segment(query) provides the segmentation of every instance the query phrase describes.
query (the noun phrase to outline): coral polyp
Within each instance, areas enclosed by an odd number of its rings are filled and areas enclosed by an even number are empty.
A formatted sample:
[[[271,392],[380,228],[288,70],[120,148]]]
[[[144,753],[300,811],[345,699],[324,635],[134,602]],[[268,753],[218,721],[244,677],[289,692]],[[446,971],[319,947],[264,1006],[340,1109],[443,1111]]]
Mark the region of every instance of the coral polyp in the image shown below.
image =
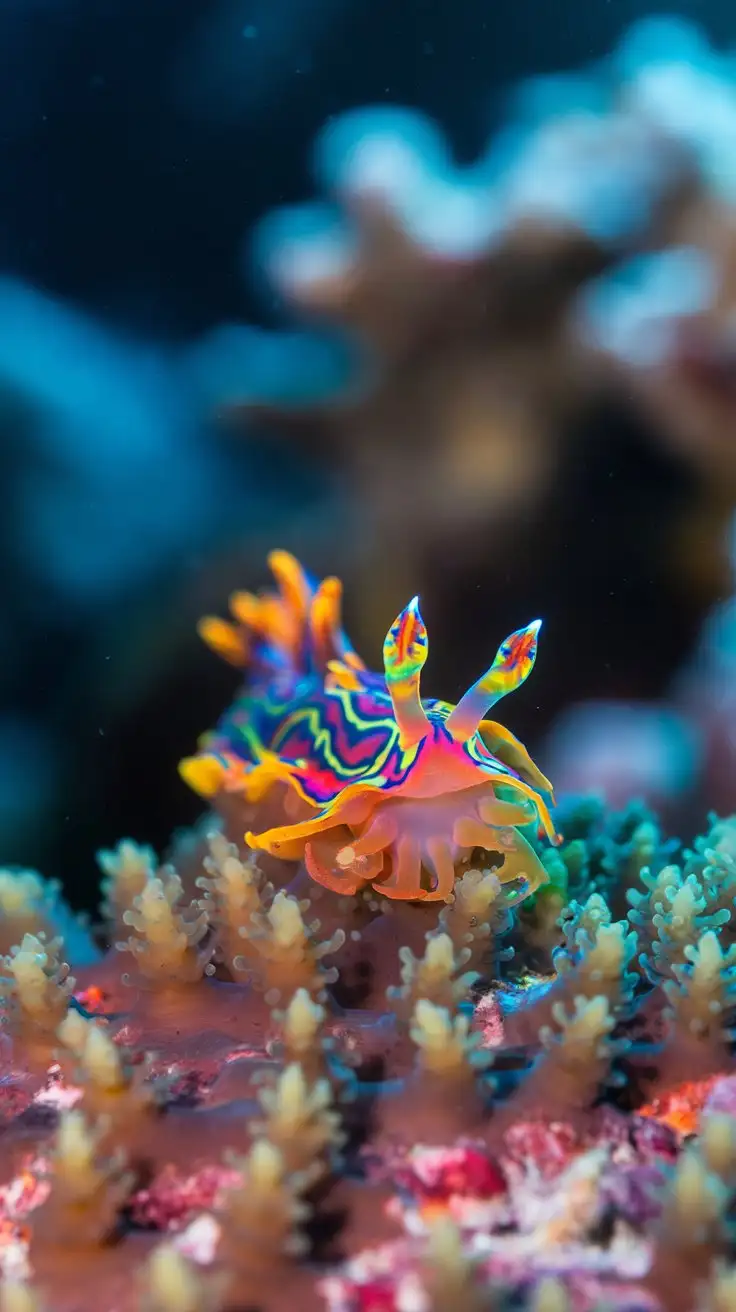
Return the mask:
[[[267,829],[246,832],[249,846],[284,860],[304,860],[311,878],[332,891],[352,895],[367,885],[389,900],[446,901],[452,896],[456,878],[478,849],[496,856],[500,880],[531,894],[547,879],[544,866],[521,829],[537,823],[552,841],[556,837],[548,806],[553,791],[520,742],[504,727],[486,718],[493,705],[524,682],[535,664],[540,620],[506,637],[488,671],[466,693],[457,705],[420,697],[420,677],[428,655],[428,634],[415,597],[391,624],[383,646],[384,672],[370,673],[343,635],[340,622],[341,586],[335,578],[315,585],[291,555],[274,551],[270,559],[280,590],[259,597],[238,593],[231,600],[233,623],[208,618],[201,625],[202,636],[214,649],[247,672],[244,690],[196,755],[182,763],[183,777],[208,798],[222,793],[259,803],[280,786],[283,815]]]

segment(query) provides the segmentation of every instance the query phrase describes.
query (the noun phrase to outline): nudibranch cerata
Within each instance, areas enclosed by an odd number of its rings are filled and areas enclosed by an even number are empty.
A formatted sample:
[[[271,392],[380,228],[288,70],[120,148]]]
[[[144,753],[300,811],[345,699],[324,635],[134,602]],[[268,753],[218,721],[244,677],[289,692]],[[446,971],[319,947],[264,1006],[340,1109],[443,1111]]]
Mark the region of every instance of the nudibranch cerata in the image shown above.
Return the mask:
[[[268,559],[279,589],[259,596],[237,592],[230,600],[232,622],[207,617],[200,624],[200,634],[214,650],[247,673],[245,687],[212,733],[201,740],[198,754],[181,762],[182,777],[202,795],[212,799],[222,790],[259,803],[279,784],[286,800],[282,824],[245,837],[250,846],[286,860],[303,860],[311,878],[333,891],[351,894],[368,885],[387,898],[419,901],[448,900],[458,873],[480,849],[498,855],[498,877],[503,882],[520,881],[526,895],[546,880],[545,868],[520,828],[536,823],[552,842],[557,841],[548,806],[553,791],[520,742],[503,726],[485,717],[492,706],[526,680],[535,662],[540,620],[505,638],[490,668],[455,705],[420,697],[420,675],[428,654],[427,632],[415,597],[388,630],[383,649],[384,674],[371,673],[351,647],[341,627],[342,587],[335,577],[315,584],[290,554],[276,550]]]

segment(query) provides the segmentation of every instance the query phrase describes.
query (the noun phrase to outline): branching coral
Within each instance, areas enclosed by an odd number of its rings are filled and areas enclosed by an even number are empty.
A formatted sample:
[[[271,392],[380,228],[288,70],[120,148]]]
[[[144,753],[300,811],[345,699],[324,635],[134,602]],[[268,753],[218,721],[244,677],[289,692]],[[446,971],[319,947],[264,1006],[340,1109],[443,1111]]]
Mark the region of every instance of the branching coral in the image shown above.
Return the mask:
[[[734,482],[727,438],[733,418],[732,353],[728,329],[733,300],[732,169],[734,75],[732,57],[711,49],[707,37],[679,22],[650,19],[637,26],[608,58],[582,70],[534,80],[513,97],[506,130],[472,166],[459,166],[436,127],[411,112],[381,106],[331,121],[317,147],[317,187],[329,199],[271,215],[257,244],[260,267],[295,314],[307,320],[307,340],[340,330],[357,353],[357,366],[340,386],[315,389],[311,373],[301,401],[293,386],[305,335],[269,334],[243,381],[240,413],[295,437],[317,458],[344,466],[345,485],[361,489],[360,513],[351,514],[350,548],[358,557],[367,630],[372,632],[378,603],[399,606],[402,586],[429,578],[449,596],[455,584],[451,564],[481,540],[503,579],[503,553],[518,557],[519,507],[547,488],[564,440],[580,429],[569,416],[612,387],[642,401],[656,433],[703,472],[721,525],[733,504]],[[676,567],[691,566],[705,513]]]
[[[494,1306],[499,1306],[483,1278],[479,1263],[468,1257],[458,1228],[451,1220],[443,1218],[437,1221],[430,1227],[425,1260],[423,1266],[423,1283],[429,1302],[430,1312],[441,1312],[446,1308],[453,1307],[459,1312],[493,1312]]]
[[[365,573],[400,585],[399,563],[418,575],[429,532],[457,548],[456,524],[490,523],[500,551],[514,507],[539,494],[555,464],[555,422],[584,388],[583,350],[568,331],[571,306],[580,287],[620,253],[620,243],[647,241],[678,193],[686,168],[678,144],[613,107],[609,118],[571,110],[559,123],[517,122],[517,149],[509,153],[507,141],[470,171],[456,168],[430,125],[410,114],[378,110],[331,125],[320,148],[328,184],[344,217],[337,226],[320,205],[275,216],[268,228],[266,264],[280,291],[298,312],[346,327],[370,358],[351,388],[319,406],[270,405],[255,380],[246,410],[325,453],[338,445],[355,484],[361,486],[370,531],[361,545],[371,552]],[[622,234],[632,174],[647,178],[646,199]],[[620,202],[611,218],[597,184],[607,161]],[[524,309],[532,286],[534,312]],[[379,441],[383,458],[372,456]]]
[[[418,960],[409,948],[401,948],[399,954],[401,962],[401,986],[388,989],[388,997],[397,1015],[407,1020],[411,1016],[418,1001],[423,1000],[452,1010],[469,996],[470,989],[479,977],[476,972],[461,972],[470,959],[471,951],[467,946],[456,952],[451,937],[444,933],[427,938],[424,958]]]
[[[284,1012],[274,1011],[273,1015],[280,1027],[280,1054],[286,1065],[297,1064],[308,1079],[312,1081],[327,1074],[327,1059],[331,1041],[324,1036],[324,1025],[327,1013],[324,1007],[315,1002],[308,989],[298,988],[294,994]]]
[[[612,922],[610,910],[599,894],[593,894],[583,906],[572,903],[564,920],[565,946],[553,953],[553,963],[559,975],[561,988],[555,990],[590,998],[603,993],[618,1016],[632,1001],[637,976],[627,968],[632,964],[637,948],[637,934],[629,929],[626,921]]]
[[[336,971],[324,969],[320,933],[298,895],[304,876],[271,896],[256,867],[219,838],[212,839],[203,899],[190,905],[175,874],[148,871],[136,905],[123,911],[138,951],[136,988],[116,988],[131,952],[112,949],[100,970],[117,1008],[92,1018],[71,1001],[73,986],[60,966],[61,950],[37,940],[30,956],[33,1006],[24,1018],[22,981],[8,973],[8,1020],[18,1037],[17,1060],[46,1064],[63,1100],[66,1083],[78,1103],[62,1113],[30,1220],[29,1285],[13,1296],[71,1309],[75,1261],[118,1292],[129,1249],[140,1275],[120,1305],[165,1310],[228,1306],[256,1283],[264,1310],[289,1297],[308,1300],[345,1245],[349,1255],[398,1233],[384,1213],[385,1187],[418,1148],[448,1163],[447,1225],[419,1245],[411,1222],[414,1250],[407,1273],[440,1306],[451,1287],[457,1305],[565,1310],[572,1292],[536,1273],[513,1254],[522,1237],[509,1228],[509,1190],[520,1189],[514,1208],[528,1207],[515,1163],[522,1137],[527,1158],[546,1179],[549,1136],[565,1133],[569,1166],[561,1196],[539,1201],[534,1243],[576,1244],[607,1215],[608,1173],[650,1171],[637,1157],[657,1123],[607,1105],[634,1106],[654,1089],[662,1098],[684,1078],[709,1081],[729,1064],[733,954],[731,923],[719,902],[713,847],[697,843],[683,868],[667,861],[645,874],[630,920],[616,920],[600,891],[570,902],[561,918],[548,979],[530,986],[524,975],[527,949],[516,925],[514,957],[501,961],[493,943],[516,914],[494,872],[471,868],[459,876],[452,900],[434,910],[419,906],[390,914],[374,909],[367,930],[362,912],[326,890],[321,901],[332,924],[339,905],[345,928],[327,941],[336,966],[408,933],[414,946],[396,954],[399,982],[375,1011],[342,1011]],[[668,1312],[693,1312],[701,1295],[719,1312],[729,1284],[710,1263],[729,1252],[728,1206],[736,1180],[736,1140],[731,1117],[709,1112],[700,1139],[646,1183],[654,1255],[632,1276],[615,1241],[602,1249],[613,1272],[664,1298]],[[131,1223],[144,1192],[158,1232],[190,1222],[215,1264],[210,1272],[166,1244],[155,1252]],[[207,978],[209,956],[229,924],[248,961],[230,983]],[[162,990],[170,1002],[146,1060],[128,1050],[129,1035],[146,1034],[146,1011]],[[162,1181],[172,1171],[202,1170],[200,1193],[192,1182],[178,1212]],[[639,1025],[653,1015],[662,1017],[658,1043],[641,1044]],[[401,1281],[402,1248],[388,1246],[390,1282]],[[652,1074],[620,1082],[620,1062],[629,1070],[648,1062]],[[482,1216],[490,1231],[478,1248],[467,1241]],[[601,1145],[575,1159],[579,1134]],[[467,1212],[463,1189],[488,1191]],[[214,1029],[203,1048],[200,1024]],[[619,1182],[610,1196],[629,1198]],[[638,952],[647,969],[631,970]]]
[[[662,871],[654,882],[648,874],[643,875],[650,888],[650,903],[654,909],[649,920],[657,935],[651,942],[650,952],[642,956],[641,963],[653,982],[671,977],[684,962],[688,952],[698,941],[702,933],[727,923],[731,913],[725,909],[708,913],[709,894],[712,886],[702,884],[693,873],[682,878],[678,867],[669,867]]]
[[[610,910],[599,894],[593,893],[582,906],[572,901],[560,924],[566,943],[552,952],[552,965],[555,977],[535,986],[520,1000],[511,997],[506,1000],[507,1013],[505,1029],[507,1040],[528,1043],[550,1019],[561,1003],[604,996],[616,1020],[621,1019],[631,1007],[637,976],[628,969],[636,954],[637,938],[625,921],[612,923]]]
[[[469,1017],[461,1014],[454,1014],[447,1008],[441,1007],[425,998],[420,998],[416,1004],[412,1020],[411,1036],[419,1051],[420,1070],[427,1075],[447,1079],[449,1089],[451,1081],[467,1081],[472,1074],[487,1067],[490,1063],[490,1055],[482,1050],[482,1037],[478,1034],[471,1034]]]
[[[683,1152],[667,1184],[652,1264],[647,1283],[660,1299],[663,1305],[674,1312],[689,1312],[695,1303],[700,1283],[708,1274],[717,1258],[724,1256],[730,1249],[733,1237],[729,1210],[736,1182],[733,1156],[724,1154],[722,1143],[716,1150],[713,1140],[723,1136],[719,1126],[718,1133],[710,1138],[710,1149],[703,1153],[699,1147],[688,1146]],[[704,1140],[708,1135],[707,1122],[704,1128]],[[714,1158],[717,1169],[710,1165]]]
[[[34,871],[0,869],[0,953],[5,954],[21,943],[26,934],[52,939],[58,935],[63,937],[69,951],[73,951],[76,964],[86,965],[97,959],[98,955],[88,933],[84,918],[74,914],[61,898],[59,881],[44,879]]]
[[[502,934],[509,929],[511,922],[509,911],[513,899],[508,890],[504,891],[497,874],[493,871],[469,869],[456,880],[453,892],[438,919],[438,930],[449,936],[456,950],[467,952],[465,964],[473,971],[487,970],[494,954],[499,953],[498,943]]]
[[[63,1047],[59,1058],[67,1068],[70,1081],[82,1087],[81,1109],[96,1124],[106,1126],[99,1138],[120,1143],[145,1130],[147,1120],[155,1115],[159,1106],[154,1088],[149,1082],[150,1071],[147,1063],[133,1061],[131,1053],[113,1042],[107,1032],[96,1021],[85,1019],[78,1011],[70,1010],[56,1033]]]
[[[245,1276],[251,1280],[283,1273],[283,1259],[297,1257],[308,1250],[309,1244],[304,1232],[304,1225],[310,1214],[310,1209],[303,1199],[310,1182],[309,1177],[301,1177],[290,1172],[280,1150],[266,1139],[257,1139],[246,1158],[229,1158],[229,1164],[239,1177],[238,1181],[226,1191],[219,1214],[221,1233],[219,1255],[225,1267],[236,1276]]]
[[[107,1156],[99,1152],[105,1126],[93,1126],[80,1111],[73,1110],[62,1113],[52,1155],[49,1194],[34,1215],[31,1261],[40,1270],[54,1248],[69,1255],[101,1246],[111,1238],[116,1228],[121,1207],[131,1194],[135,1177],[127,1170],[122,1152]]]
[[[684,947],[685,963],[673,966],[674,980],[667,981],[663,988],[669,1004],[667,1015],[673,1029],[664,1060],[664,1067],[670,1078],[687,1075],[696,1078],[714,1071],[728,1069],[731,1064],[732,1044],[732,1025],[736,1003],[736,944],[725,953],[714,930],[707,930],[695,945],[689,944]]]
[[[222,834],[215,832],[208,836],[209,855],[204,862],[206,874],[197,878],[197,884],[205,893],[200,905],[214,934],[217,959],[222,962],[233,977],[247,973],[249,960],[257,959],[258,953],[248,933],[255,926],[257,916],[263,924],[263,913],[273,900],[273,890],[254,861],[241,859],[236,846],[229,843]]]
[[[245,936],[254,952],[253,972],[268,1004],[273,1007],[289,1002],[296,990],[303,989],[321,999],[326,986],[337,981],[337,968],[323,968],[322,959],[341,949],[345,941],[345,931],[336,929],[330,939],[320,942],[315,937],[319,930],[319,920],[306,924],[302,914],[309,904],[300,902],[281,890],[266,913],[256,913]],[[243,954],[233,960],[237,972],[247,969],[248,957]]]
[[[155,1249],[146,1265],[142,1281],[142,1294],[140,1302],[140,1312],[219,1312],[225,1290],[222,1277],[202,1275],[194,1264],[186,1259],[172,1244],[164,1243]]]
[[[203,911],[193,908],[190,914],[182,907],[183,889],[181,881],[173,869],[163,869],[161,875],[149,878],[140,892],[134,897],[132,908],[123,912],[123,923],[134,931],[120,946],[131,953],[135,962],[135,978],[162,988],[194,983],[204,975],[212,954],[211,949],[201,945],[208,932],[207,918]]]
[[[265,1116],[263,1120],[254,1123],[254,1129],[278,1149],[288,1172],[298,1174],[312,1182],[320,1178],[327,1169],[329,1152],[338,1149],[344,1141],[339,1114],[334,1109],[332,1088],[324,1077],[308,1083],[303,1067],[297,1062],[285,1068],[274,1087],[261,1089],[259,1097]]]
[[[551,1009],[552,1024],[543,1026],[538,1034],[543,1051],[535,1061],[528,1076],[507,1104],[499,1117],[499,1124],[505,1127],[511,1117],[540,1116],[554,1118],[592,1107],[608,1076],[613,1056],[626,1045],[611,1037],[615,1022],[607,996],[600,994],[589,998],[575,995],[569,1012],[563,1002],[555,1002]]]
[[[29,871],[16,872],[4,870],[0,872],[0,950],[6,954],[13,945],[21,942],[26,934],[47,933],[50,927],[49,920],[53,902],[54,888],[43,881],[35,872]]]
[[[69,972],[69,965],[61,959],[62,939],[46,942],[45,934],[37,937],[26,932],[20,945],[14,947],[0,963],[0,996],[3,1002],[2,1016],[5,1028],[17,1045],[32,1054],[48,1059],[57,1029],[66,1014],[75,983]]]
[[[101,850],[97,855],[98,864],[103,874],[101,885],[103,898],[100,909],[102,918],[111,936],[122,934],[126,923],[124,917],[126,912],[134,909],[135,899],[142,894],[148,882],[156,876],[158,865],[154,850],[147,846],[141,846],[130,840],[123,840],[112,850]]]

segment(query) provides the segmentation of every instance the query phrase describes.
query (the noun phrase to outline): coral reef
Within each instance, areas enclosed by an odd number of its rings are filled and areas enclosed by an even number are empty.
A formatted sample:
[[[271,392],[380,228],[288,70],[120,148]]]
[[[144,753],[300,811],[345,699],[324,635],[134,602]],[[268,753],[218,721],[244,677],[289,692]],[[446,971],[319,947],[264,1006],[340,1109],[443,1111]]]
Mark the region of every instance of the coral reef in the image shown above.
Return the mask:
[[[3,971],[0,998],[0,1306],[7,1312],[113,1310],[183,1312],[298,1307],[344,1312],[460,1309],[538,1312],[706,1312],[733,1306],[733,1206],[736,1187],[736,1080],[734,1073],[736,817],[717,820],[689,849],[664,836],[655,816],[636,804],[617,814],[588,799],[563,801],[545,825],[547,784],[515,738],[483,717],[489,703],[528,674],[535,653],[527,629],[504,645],[491,670],[456,707],[419,700],[417,646],[427,642],[414,605],[389,632],[385,679],[366,672],[335,623],[335,585],[313,588],[291,561],[280,558],[282,592],[237,601],[239,626],[205,623],[207,641],[246,668],[245,687],[217,730],[183,769],[217,807],[165,859],[129,841],[99,855],[104,895],[94,934],[77,925],[55,888],[27,870],[0,874]],[[378,807],[433,806],[436,826],[462,826],[438,897],[429,844],[418,855],[421,877],[387,898],[397,828],[383,824],[372,847],[390,866],[357,866],[359,844],[375,823],[369,812],[340,814],[343,770],[357,759],[358,788],[375,779],[375,706],[400,738],[408,781],[429,731],[441,746],[453,723],[464,745],[477,722],[488,741],[468,758],[494,763],[483,819],[457,821],[444,798],[476,790],[448,750],[432,791],[411,799],[372,782]],[[332,757],[332,792],[315,799],[326,738],[313,706],[319,684],[323,702],[364,712],[360,733]],[[316,816],[337,827],[345,881],[327,879],[308,847]],[[263,818],[285,836],[283,854],[244,829]],[[291,755],[285,749],[294,701],[310,731]]]
[[[518,628],[455,706],[421,693],[429,638],[415,597],[388,628],[380,674],[368,670],[342,631],[340,581],[313,581],[285,551],[270,556],[277,592],[232,594],[229,619],[203,619],[201,637],[244,677],[235,701],[180,769],[209,807],[202,824],[161,855],[130,840],[99,854],[101,905],[93,928],[74,917],[56,884],[29,870],[0,870],[0,1309],[4,1312],[270,1312],[291,1305],[337,1312],[602,1312],[725,1312],[736,1305],[736,1078],[733,1061],[736,996],[736,817],[718,818],[686,849],[638,802],[618,810],[586,797],[554,801],[551,785],[515,736],[487,714],[531,675],[541,622]],[[364,583],[360,622],[370,629],[387,592],[420,582],[450,540],[460,558],[489,521],[499,576],[520,510],[543,495],[579,407],[625,380],[629,392],[699,477],[700,498],[720,526],[734,506],[733,201],[733,67],[680,25],[638,27],[603,66],[522,88],[504,134],[474,166],[457,168],[428,123],[393,110],[334,119],[318,148],[319,184],[335,207],[278,214],[261,233],[260,262],[295,313],[355,345],[356,371],[331,395],[287,403],[252,380],[237,411],[339,461],[346,485],[361,489],[345,551]],[[29,461],[9,445],[10,483],[26,486],[20,571],[39,611],[29,630],[65,636],[70,617],[47,596],[72,600],[77,624],[108,595],[97,651],[125,626],[113,612],[129,581],[173,560],[181,543],[216,543],[247,500],[253,533],[263,529],[271,496],[239,494],[235,460],[207,456],[197,366],[207,375],[207,344],[180,359],[130,346],[20,284],[0,284],[0,314],[17,326],[0,351],[0,392],[30,427]],[[719,743],[733,725],[732,657],[708,691],[680,690],[691,720]],[[45,757],[45,771],[18,769],[14,725],[1,721],[0,755],[43,796],[58,769],[52,733],[25,760]],[[44,524],[56,551],[40,560],[29,524]],[[66,377],[79,359],[79,396],[72,402]],[[163,498],[155,469],[177,466]],[[268,358],[272,382],[281,370],[278,337]],[[591,774],[576,735],[577,769]]]
[[[736,821],[720,821],[687,852],[661,842],[653,817],[623,820],[582,803],[560,808],[580,834],[553,852],[578,892],[581,869],[603,871],[606,889],[578,902],[567,887],[555,934],[547,921],[549,966],[541,974],[521,923],[535,924],[533,899],[504,910],[503,923],[467,916],[486,880],[485,909],[503,887],[491,871],[462,873],[449,903],[373,904],[368,923],[362,901],[316,887],[317,905],[343,926],[332,955],[338,972],[325,968],[300,872],[284,862],[282,889],[249,876],[254,859],[224,840],[215,821],[200,861],[204,874],[189,887],[147,855],[145,884],[121,913],[131,941],[114,937],[97,962],[68,974],[61,945],[28,932],[6,958],[1,1031],[4,1056],[0,1249],[3,1308],[205,1308],[256,1307],[401,1308],[412,1295],[424,1307],[563,1309],[656,1308],[686,1312],[730,1306],[731,1206],[736,1179],[736,1141],[730,1028],[735,1000],[730,895],[714,843],[735,842]],[[338,1003],[340,960],[374,955],[377,941],[386,955],[384,1001],[346,1009]],[[637,867],[626,825],[650,828],[650,866]],[[236,891],[226,916],[211,890],[225,869]],[[102,864],[124,869],[132,849],[123,845]],[[234,917],[242,912],[245,949],[233,951]],[[492,951],[499,933],[515,950]],[[629,910],[616,922],[609,900]]]

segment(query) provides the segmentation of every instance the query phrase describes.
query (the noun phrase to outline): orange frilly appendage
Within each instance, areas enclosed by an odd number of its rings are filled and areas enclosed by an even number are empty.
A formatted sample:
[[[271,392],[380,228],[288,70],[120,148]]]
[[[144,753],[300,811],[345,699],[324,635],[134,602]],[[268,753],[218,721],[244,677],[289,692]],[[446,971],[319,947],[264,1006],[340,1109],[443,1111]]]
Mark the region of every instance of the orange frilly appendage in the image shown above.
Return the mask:
[[[185,758],[179,763],[179,773],[186,783],[203,798],[209,799],[221,794],[237,795],[250,803],[259,803],[264,800],[275,785],[284,784],[288,788],[293,782],[293,771],[288,762],[283,761],[274,753],[261,748],[257,763],[251,763],[226,752],[217,753],[207,751],[205,746],[198,755]]]
[[[534,822],[538,811],[531,799],[515,802],[500,800],[489,783],[430,797],[388,796],[383,790],[359,785],[345,790],[338,805],[304,822],[246,836],[251,846],[284,859],[304,859],[309,875],[320,884],[340,894],[352,894],[371,884],[379,894],[394,900],[445,901],[452,895],[458,869],[472,859],[476,849],[502,856],[498,877],[503,884],[518,883],[520,896],[527,896],[548,879],[543,864],[518,827]]]

